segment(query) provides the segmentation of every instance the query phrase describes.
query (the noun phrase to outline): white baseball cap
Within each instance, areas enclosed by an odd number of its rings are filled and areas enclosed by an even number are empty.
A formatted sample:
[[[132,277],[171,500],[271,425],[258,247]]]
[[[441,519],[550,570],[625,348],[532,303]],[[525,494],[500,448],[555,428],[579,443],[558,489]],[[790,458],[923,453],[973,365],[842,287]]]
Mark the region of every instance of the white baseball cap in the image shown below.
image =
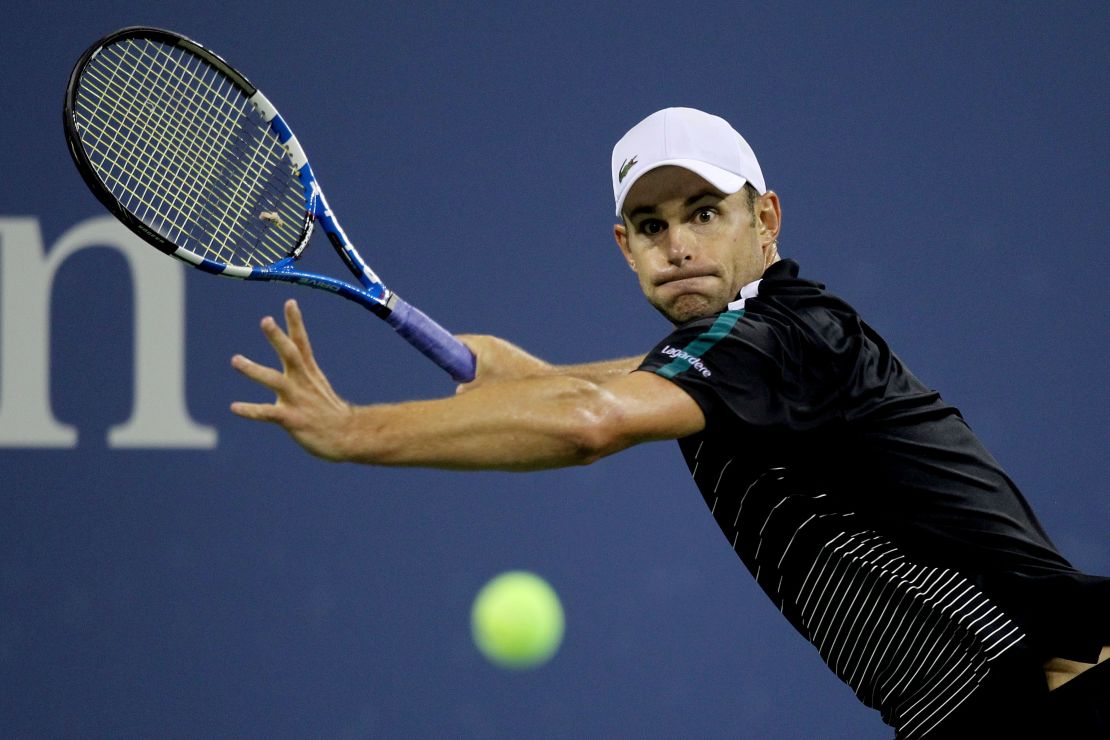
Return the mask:
[[[766,192],[764,178],[753,150],[738,132],[724,119],[692,108],[672,107],[655,112],[630,129],[614,147],[612,157],[612,176],[617,218],[621,217],[624,200],[634,183],[644,174],[661,166],[672,165],[692,171],[726,194],[736,193],[748,182],[762,195]]]

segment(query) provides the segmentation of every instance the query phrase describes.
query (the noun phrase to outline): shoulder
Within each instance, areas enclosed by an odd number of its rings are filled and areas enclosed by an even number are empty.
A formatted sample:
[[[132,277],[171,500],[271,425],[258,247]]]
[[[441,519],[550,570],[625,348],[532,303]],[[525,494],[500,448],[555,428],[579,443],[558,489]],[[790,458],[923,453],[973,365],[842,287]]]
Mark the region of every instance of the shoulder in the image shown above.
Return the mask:
[[[690,369],[707,378],[711,373],[706,364],[708,357],[720,354],[721,349],[738,344],[743,345],[760,334],[760,330],[749,321],[744,323],[745,311],[741,309],[699,318],[678,326],[648,353],[640,369],[653,371],[667,379]]]
[[[727,311],[693,320],[677,327],[648,353],[640,368],[677,385],[700,405],[708,423],[739,420],[745,424],[796,428],[831,416],[830,403],[841,395],[845,374],[851,372],[863,347],[861,322],[852,308],[813,281],[798,279],[791,264],[775,263],[754,288],[747,285]]]

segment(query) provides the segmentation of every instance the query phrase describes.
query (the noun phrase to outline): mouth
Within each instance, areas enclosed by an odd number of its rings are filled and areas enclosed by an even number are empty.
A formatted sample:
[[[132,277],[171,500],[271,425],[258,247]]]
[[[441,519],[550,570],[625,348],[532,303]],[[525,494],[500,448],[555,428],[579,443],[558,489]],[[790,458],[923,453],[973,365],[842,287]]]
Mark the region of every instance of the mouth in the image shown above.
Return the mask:
[[[692,281],[700,278],[715,277],[716,273],[711,270],[691,270],[681,272],[671,273],[657,278],[653,281],[657,287],[665,285],[681,283],[688,281]]]

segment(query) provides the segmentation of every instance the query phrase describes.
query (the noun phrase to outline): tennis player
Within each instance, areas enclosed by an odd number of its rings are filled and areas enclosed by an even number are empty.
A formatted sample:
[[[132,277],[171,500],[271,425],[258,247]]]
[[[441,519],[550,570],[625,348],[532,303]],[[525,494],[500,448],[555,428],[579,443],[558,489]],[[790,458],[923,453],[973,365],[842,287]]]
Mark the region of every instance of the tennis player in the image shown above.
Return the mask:
[[[708,508],[734,550],[776,606],[865,705],[877,709],[900,738],[987,737],[1110,738],[1110,579],[1080,574],[1052,545],[1021,493],[952,407],[910,373],[879,335],[849,306],[777,253],[782,210],[747,142],[724,119],[691,109],[671,108],[649,115],[616,143],[611,168],[616,210],[615,240],[646,297],[675,327],[645,356],[570,367],[553,366],[502,340],[478,335],[464,338],[478,357],[478,378],[447,399],[354,407],[337,395],[314,360],[302,316],[292,300],[285,305],[286,331],[268,316],[261,327],[281,359],[281,371],[235,356],[233,366],[277,395],[273,404],[234,403],[236,415],[280,424],[306,449],[322,458],[385,465],[524,470],[586,464],[641,442],[675,438]]]

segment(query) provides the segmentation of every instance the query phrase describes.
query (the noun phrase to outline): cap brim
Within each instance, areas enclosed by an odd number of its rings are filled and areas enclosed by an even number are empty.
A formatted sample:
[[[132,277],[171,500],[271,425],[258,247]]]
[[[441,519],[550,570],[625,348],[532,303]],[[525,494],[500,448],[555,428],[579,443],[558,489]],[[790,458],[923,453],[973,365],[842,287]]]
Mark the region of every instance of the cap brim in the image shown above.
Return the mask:
[[[624,201],[638,179],[649,172],[664,166],[677,166],[688,170],[701,177],[718,190],[726,194],[732,194],[738,192],[748,182],[746,178],[700,160],[682,159],[657,161],[649,167],[638,172],[627,181],[622,188],[616,203],[616,217],[621,219]]]

